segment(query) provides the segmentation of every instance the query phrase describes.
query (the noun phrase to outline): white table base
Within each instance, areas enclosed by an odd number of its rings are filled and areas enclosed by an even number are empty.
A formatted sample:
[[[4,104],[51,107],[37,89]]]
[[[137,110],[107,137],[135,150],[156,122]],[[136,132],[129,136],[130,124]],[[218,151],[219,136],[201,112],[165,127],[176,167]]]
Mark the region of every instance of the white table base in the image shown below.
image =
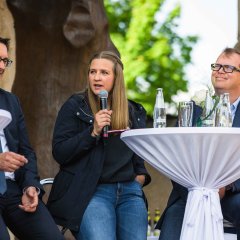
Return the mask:
[[[189,239],[213,239],[224,240],[223,229],[223,218],[219,198],[218,189],[194,188],[189,190],[187,202],[180,239],[184,240]]]
[[[218,189],[227,185],[240,178],[240,128],[176,128],[144,129],[130,130],[121,134],[121,139],[137,154],[144,159],[157,170],[174,181],[189,189],[188,198],[185,213],[181,236],[181,240],[224,240],[223,225],[223,220],[219,198]]]

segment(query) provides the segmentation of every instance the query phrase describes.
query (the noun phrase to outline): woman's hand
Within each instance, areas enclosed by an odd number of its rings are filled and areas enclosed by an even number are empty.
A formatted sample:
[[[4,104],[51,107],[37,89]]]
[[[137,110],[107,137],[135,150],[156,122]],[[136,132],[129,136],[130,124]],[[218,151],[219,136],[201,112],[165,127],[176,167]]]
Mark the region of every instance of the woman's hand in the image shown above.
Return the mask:
[[[107,125],[110,126],[111,122],[111,118],[112,110],[111,110],[103,109],[105,110],[101,110],[95,114],[94,119],[94,125],[93,129],[92,136],[96,136],[95,137],[100,135],[102,131],[103,127]]]
[[[144,185],[145,181],[145,175],[138,175],[135,177],[135,181],[139,182],[142,186]]]

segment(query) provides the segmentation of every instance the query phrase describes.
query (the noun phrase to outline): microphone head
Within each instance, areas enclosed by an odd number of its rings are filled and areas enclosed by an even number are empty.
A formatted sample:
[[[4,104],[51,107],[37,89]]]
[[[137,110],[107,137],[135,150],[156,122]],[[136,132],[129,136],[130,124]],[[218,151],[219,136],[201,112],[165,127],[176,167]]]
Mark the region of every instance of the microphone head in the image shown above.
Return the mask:
[[[102,98],[107,98],[108,96],[108,92],[105,90],[101,90],[98,94],[99,97]]]

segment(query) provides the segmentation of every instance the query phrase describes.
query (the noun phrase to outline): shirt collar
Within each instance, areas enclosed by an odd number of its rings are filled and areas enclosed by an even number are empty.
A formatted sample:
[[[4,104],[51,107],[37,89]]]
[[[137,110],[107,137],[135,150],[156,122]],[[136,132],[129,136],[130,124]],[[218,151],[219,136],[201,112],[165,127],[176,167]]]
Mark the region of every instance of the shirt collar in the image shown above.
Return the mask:
[[[232,114],[234,117],[237,109],[237,105],[238,106],[240,99],[240,97],[238,97],[234,103],[230,105],[234,107],[230,109],[232,109]]]

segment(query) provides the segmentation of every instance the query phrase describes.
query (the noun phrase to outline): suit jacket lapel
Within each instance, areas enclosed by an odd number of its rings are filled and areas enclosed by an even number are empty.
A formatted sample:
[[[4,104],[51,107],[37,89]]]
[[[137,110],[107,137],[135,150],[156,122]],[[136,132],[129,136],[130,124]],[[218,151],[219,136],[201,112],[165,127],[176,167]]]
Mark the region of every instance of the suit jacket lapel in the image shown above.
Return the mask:
[[[238,103],[237,110],[236,110],[234,119],[233,124],[232,126],[235,127],[240,127],[240,103]]]
[[[11,143],[13,143],[13,141],[11,141],[12,139],[8,129],[8,127],[7,127],[3,130],[4,132],[4,134],[7,142],[8,148],[11,152],[12,151],[16,149],[14,148],[13,148]]]
[[[11,134],[8,127],[9,127],[9,125],[4,129],[3,129],[7,142],[9,150],[11,151],[15,151],[16,149],[12,147],[12,143],[14,146],[15,141],[16,140],[12,139]],[[0,109],[2,109],[8,111],[12,114],[9,108],[9,104],[10,105],[7,99],[4,94],[3,90],[0,89]]]

